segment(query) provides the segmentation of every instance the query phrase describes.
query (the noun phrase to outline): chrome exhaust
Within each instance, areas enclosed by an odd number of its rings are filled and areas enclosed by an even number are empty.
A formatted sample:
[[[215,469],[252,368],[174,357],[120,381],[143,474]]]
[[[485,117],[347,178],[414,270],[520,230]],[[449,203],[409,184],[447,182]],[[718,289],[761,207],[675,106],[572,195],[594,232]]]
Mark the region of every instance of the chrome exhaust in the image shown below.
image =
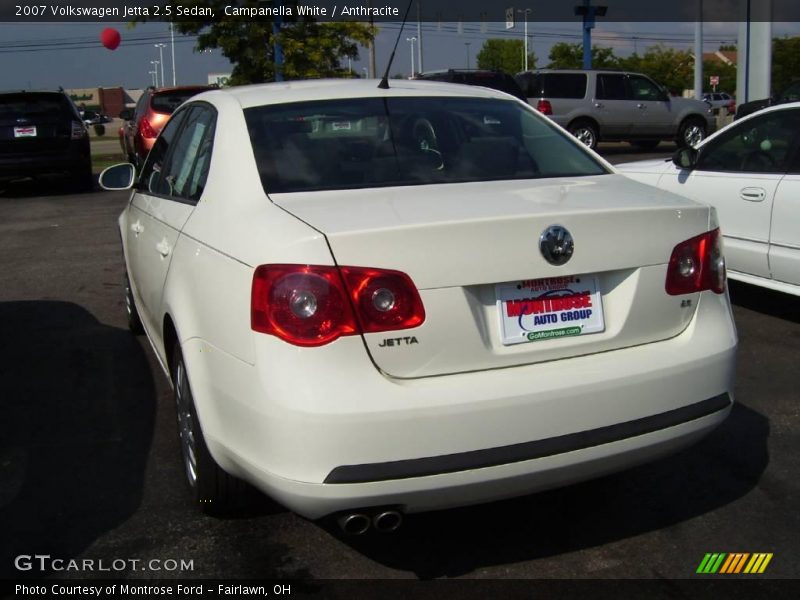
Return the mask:
[[[370,516],[360,513],[348,513],[337,518],[338,525],[343,532],[349,535],[361,535],[367,532],[371,524]]]
[[[373,518],[372,523],[377,532],[388,533],[394,532],[402,525],[403,517],[400,512],[393,510],[386,510],[376,514]]]

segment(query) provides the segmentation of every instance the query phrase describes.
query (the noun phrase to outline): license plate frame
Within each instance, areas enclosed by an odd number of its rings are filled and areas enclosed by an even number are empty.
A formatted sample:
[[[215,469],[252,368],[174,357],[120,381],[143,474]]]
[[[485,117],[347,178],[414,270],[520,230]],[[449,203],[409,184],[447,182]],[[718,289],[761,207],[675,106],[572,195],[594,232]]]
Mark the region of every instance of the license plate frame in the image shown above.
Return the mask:
[[[36,126],[14,126],[14,137],[18,138],[37,137],[37,130]]]
[[[601,293],[597,276],[590,274],[570,276],[545,278],[499,283],[495,285],[496,308],[499,321],[500,342],[505,346],[605,332],[605,324]]]

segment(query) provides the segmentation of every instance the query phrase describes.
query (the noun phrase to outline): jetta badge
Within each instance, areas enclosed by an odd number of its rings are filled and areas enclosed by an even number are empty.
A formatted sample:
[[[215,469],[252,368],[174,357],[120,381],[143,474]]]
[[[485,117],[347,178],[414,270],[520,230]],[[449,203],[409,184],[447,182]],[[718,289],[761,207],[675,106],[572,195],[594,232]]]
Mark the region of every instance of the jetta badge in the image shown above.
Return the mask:
[[[553,225],[544,230],[540,236],[539,245],[540,251],[543,257],[551,264],[558,266],[562,265],[569,261],[574,251],[574,242],[572,236],[566,228],[558,225]]]

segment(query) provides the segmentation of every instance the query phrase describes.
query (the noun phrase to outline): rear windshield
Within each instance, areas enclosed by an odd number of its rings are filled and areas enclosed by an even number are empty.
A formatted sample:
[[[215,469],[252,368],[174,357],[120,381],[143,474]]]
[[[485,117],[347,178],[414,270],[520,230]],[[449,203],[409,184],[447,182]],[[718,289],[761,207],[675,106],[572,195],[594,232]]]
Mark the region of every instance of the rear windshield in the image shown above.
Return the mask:
[[[494,99],[443,97],[381,98],[320,101],[246,108],[245,114],[254,153],[265,190],[269,193],[442,183],[598,175],[609,172],[586,151],[548,121],[515,101]]]
[[[553,73],[546,73],[534,74],[522,74],[518,79],[527,97],[546,98],[583,99],[586,93],[587,77],[582,73],[567,73],[563,74]]]
[[[63,94],[49,93],[22,93],[18,94],[0,94],[0,118],[18,118],[22,117],[33,118],[45,116],[58,116],[62,118],[77,118],[70,102]]]
[[[499,73],[489,73],[473,72],[471,73],[457,74],[453,81],[455,82],[486,87],[507,93],[521,99],[525,99],[524,95],[515,81],[510,75]]]
[[[209,88],[198,88],[164,92],[158,92],[153,95],[151,102],[151,106],[154,111],[167,114],[171,114],[182,104],[187,100],[197,94],[207,90]]]

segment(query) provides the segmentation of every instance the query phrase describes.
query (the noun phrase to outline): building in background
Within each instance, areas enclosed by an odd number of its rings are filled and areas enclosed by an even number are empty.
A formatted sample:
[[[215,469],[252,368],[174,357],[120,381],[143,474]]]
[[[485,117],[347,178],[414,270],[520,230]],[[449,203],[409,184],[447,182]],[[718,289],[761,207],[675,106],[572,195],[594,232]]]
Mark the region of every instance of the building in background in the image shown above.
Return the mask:
[[[122,110],[127,106],[135,103],[135,101],[123,87],[105,87],[103,88],[88,88],[68,89],[66,92],[76,105],[82,109],[94,111],[112,117],[117,117]]]

